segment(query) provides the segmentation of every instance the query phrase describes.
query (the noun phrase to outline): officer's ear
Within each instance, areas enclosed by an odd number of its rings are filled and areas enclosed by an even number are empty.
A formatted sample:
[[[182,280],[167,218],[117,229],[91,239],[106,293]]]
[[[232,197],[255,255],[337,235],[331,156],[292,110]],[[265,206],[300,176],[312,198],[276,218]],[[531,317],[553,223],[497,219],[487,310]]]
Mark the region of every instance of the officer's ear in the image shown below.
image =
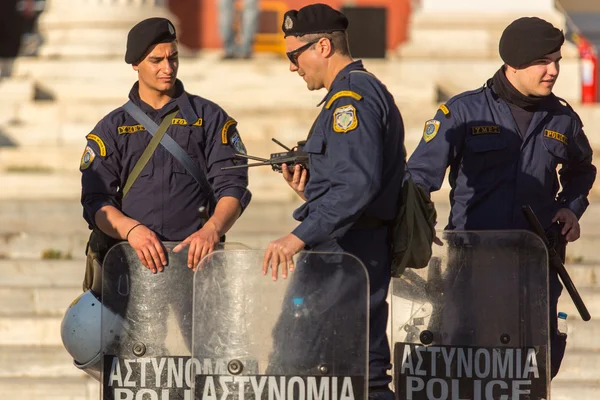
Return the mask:
[[[320,47],[321,54],[326,58],[331,57],[334,53],[334,49],[332,41],[328,38],[326,37],[322,37],[319,41],[318,43]]]
[[[511,66],[507,64],[505,64],[505,72],[508,74],[513,74],[517,72],[517,70],[516,68]]]
[[[132,67],[134,71],[139,71],[139,64],[132,64]]]

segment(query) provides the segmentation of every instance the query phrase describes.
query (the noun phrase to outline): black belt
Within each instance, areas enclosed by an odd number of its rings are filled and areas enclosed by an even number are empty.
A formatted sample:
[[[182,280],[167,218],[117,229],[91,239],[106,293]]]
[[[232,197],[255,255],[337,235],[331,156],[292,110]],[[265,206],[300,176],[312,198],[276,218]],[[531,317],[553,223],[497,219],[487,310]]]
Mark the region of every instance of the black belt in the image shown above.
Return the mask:
[[[351,229],[361,230],[368,229],[373,229],[382,227],[386,226],[390,226],[392,221],[383,220],[378,218],[364,215],[363,215],[352,225]]]

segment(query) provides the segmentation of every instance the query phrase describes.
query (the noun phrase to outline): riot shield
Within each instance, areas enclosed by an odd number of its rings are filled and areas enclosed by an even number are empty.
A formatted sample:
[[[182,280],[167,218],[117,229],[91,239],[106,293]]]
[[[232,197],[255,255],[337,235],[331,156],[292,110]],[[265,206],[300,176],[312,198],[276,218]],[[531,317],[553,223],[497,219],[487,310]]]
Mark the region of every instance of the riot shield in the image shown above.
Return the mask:
[[[319,399],[366,399],[368,358],[368,279],[366,269],[356,257],[342,253],[316,253],[306,252],[297,254],[295,270],[285,279],[272,280],[270,273],[265,276],[261,273],[264,250],[254,251],[227,251],[215,252],[202,260],[194,278],[194,297],[192,355],[195,365],[194,398],[200,400],[216,399],[231,400],[292,399],[296,400]]]
[[[546,248],[536,235],[525,231],[497,232],[446,232],[442,233],[443,246],[434,245],[433,256],[427,268],[417,270],[407,269],[401,277],[392,279],[392,337],[396,399],[426,400],[435,399],[485,400],[510,399],[548,399],[550,378],[549,357],[548,261]]]
[[[189,379],[185,376],[190,373],[192,320],[193,271],[187,267],[188,247],[177,253],[173,252],[176,242],[164,242],[168,261],[163,271],[153,274],[141,264],[135,252],[128,243],[124,242],[111,247],[104,260],[102,270],[102,290],[101,337],[104,354],[101,378],[101,400],[166,399],[190,399]],[[217,248],[247,249],[245,245],[224,243]]]

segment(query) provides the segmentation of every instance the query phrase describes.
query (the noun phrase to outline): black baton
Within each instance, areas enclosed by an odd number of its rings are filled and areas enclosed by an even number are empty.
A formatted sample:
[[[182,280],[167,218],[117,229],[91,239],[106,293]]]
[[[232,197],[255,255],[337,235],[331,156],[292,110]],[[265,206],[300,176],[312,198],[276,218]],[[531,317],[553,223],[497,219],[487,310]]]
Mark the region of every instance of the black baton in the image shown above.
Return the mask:
[[[522,209],[529,223],[533,230],[543,241],[548,251],[549,257],[549,263],[551,267],[557,271],[560,278],[573,301],[581,317],[585,321],[589,321],[591,318],[590,314],[568,273],[560,257],[554,248],[550,244],[543,228],[541,224],[530,206],[524,205]]]

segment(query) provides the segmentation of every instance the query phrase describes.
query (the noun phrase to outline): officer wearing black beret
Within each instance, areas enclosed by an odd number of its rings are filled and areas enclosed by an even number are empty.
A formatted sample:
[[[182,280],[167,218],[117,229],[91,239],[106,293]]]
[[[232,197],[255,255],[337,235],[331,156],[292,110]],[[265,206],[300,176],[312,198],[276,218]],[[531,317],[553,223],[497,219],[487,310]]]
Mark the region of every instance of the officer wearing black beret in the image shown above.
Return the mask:
[[[291,72],[297,73],[306,83],[309,90],[327,89],[321,104],[321,111],[308,134],[303,150],[309,153],[310,174],[298,165],[292,170],[283,166],[283,176],[290,187],[306,202],[293,213],[299,224],[290,234],[270,243],[264,257],[263,273],[267,273],[269,268],[274,279],[278,274],[278,265],[282,264],[282,275],[286,277],[294,254],[305,248],[315,251],[351,253],[361,259],[368,271],[370,282],[370,310],[369,399],[394,399],[389,387],[390,352],[386,335],[388,308],[386,299],[390,278],[389,222],[395,217],[405,169],[404,132],[402,119],[393,97],[382,83],[364,68],[362,61],[351,59],[346,32],[348,20],[342,13],[325,4],[313,4],[297,10],[291,10],[285,13],[282,26]]]
[[[93,230],[90,247],[93,251],[96,241],[128,241],[144,265],[153,272],[162,271],[167,261],[161,241],[183,241],[176,251],[188,245],[188,267],[195,267],[201,258],[213,249],[249,203],[251,195],[247,188],[247,172],[243,169],[224,170],[220,168],[240,163],[234,153],[245,151],[234,120],[218,105],[201,97],[187,93],[177,75],[179,63],[176,29],[170,21],[164,18],[150,18],[140,22],[131,29],[127,38],[125,60],[137,72],[138,80],[129,91],[129,100],[158,126],[170,115],[166,132],[188,156],[210,185],[202,185],[177,158],[160,143],[152,153],[148,162],[135,172],[138,162],[152,139],[147,126],[123,107],[119,107],[104,117],[86,137],[87,141],[80,168],[82,175],[82,201],[85,219]],[[209,216],[201,216],[199,209],[209,210]]]
[[[576,112],[563,100],[552,93],[560,71],[561,49],[564,42],[564,33],[548,22],[536,17],[524,17],[516,20],[507,26],[500,39],[499,52],[504,64],[483,87],[457,95],[441,106],[434,118],[426,122],[422,140],[409,160],[408,165],[413,180],[429,193],[440,189],[447,168],[450,167],[451,211],[447,229],[458,230],[511,230],[531,229],[521,210],[521,205],[530,205],[544,227],[550,231],[557,230],[564,244],[577,240],[580,235],[579,221],[588,205],[588,194],[596,177],[596,169],[592,164],[592,150],[583,129],[583,124]],[[566,338],[557,332],[557,304],[562,288],[555,271],[551,269],[549,291],[551,355],[552,377],[557,374],[565,350]],[[564,254],[564,247],[556,251]],[[557,165],[562,165],[557,176]]]

